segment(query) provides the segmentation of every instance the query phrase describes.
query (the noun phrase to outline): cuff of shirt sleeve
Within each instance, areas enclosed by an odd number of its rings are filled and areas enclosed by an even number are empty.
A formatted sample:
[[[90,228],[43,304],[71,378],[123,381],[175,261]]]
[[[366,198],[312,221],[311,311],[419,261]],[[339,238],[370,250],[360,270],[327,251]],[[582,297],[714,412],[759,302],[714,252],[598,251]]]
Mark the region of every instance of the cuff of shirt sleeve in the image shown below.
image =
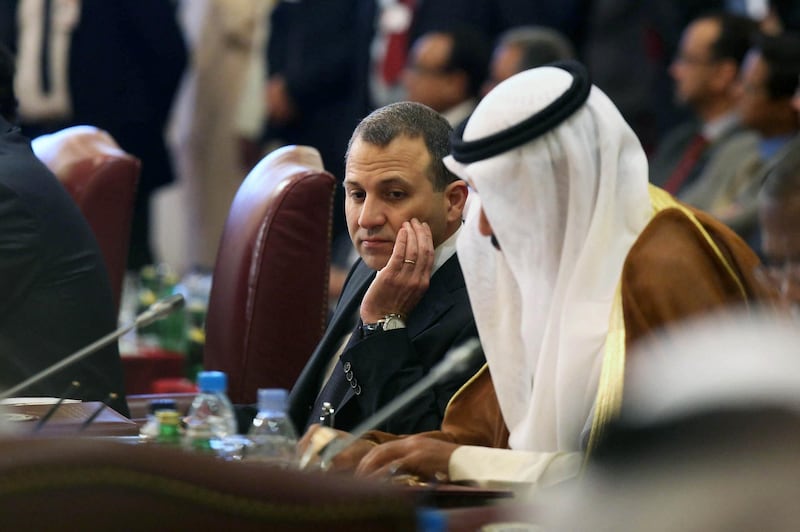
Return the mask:
[[[473,446],[460,446],[452,454],[449,463],[449,476],[451,481],[472,481],[482,484],[518,482],[525,483],[534,483],[541,487],[552,485],[573,478],[579,473],[584,455],[579,452],[542,452],[520,451]]]

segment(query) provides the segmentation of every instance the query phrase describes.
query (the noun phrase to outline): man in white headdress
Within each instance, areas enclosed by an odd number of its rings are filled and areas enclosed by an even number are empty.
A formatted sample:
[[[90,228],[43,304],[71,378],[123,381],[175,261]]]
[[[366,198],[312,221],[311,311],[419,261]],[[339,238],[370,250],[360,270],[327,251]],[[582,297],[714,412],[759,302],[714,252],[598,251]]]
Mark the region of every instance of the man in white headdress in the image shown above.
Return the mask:
[[[447,475],[452,479],[554,482],[576,475],[585,454],[609,419],[615,417],[621,400],[626,348],[640,337],[686,317],[751,301],[765,294],[752,276],[759,259],[736,235],[710,217],[680,204],[664,191],[648,185],[647,160],[638,139],[607,96],[589,82],[585,69],[576,62],[527,70],[498,85],[482,100],[444,161],[450,169],[468,181],[478,194],[481,204],[472,206],[457,247],[489,369],[462,388],[449,404],[441,432],[409,437],[374,447],[359,463],[357,474],[379,474],[399,470],[425,477]],[[497,441],[497,429],[504,424],[508,431],[508,447],[514,451],[461,444],[477,440],[476,433]],[[381,443],[393,438],[373,434],[374,441]],[[501,419],[489,404],[497,402]]]

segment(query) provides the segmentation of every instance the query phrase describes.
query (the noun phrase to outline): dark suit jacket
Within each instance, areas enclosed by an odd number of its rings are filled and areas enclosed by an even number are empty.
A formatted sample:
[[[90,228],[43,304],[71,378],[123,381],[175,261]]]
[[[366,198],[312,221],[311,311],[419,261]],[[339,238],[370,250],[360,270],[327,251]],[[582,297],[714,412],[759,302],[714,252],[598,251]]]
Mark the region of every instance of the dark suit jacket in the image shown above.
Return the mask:
[[[340,357],[343,364],[348,363],[362,391],[358,396],[350,389],[340,404],[335,405],[335,428],[349,430],[415,383],[440,361],[448,350],[478,335],[458,259],[453,255],[433,276],[428,290],[408,318],[406,328],[376,333],[362,339],[356,334]],[[359,260],[351,271],[327,331],[297,381],[290,395],[290,415],[297,428],[302,430],[317,413],[311,411],[323,383],[324,372],[341,343],[343,337],[355,329],[360,302],[376,273]],[[380,429],[400,434],[438,429],[448,402],[455,391],[484,364],[482,358],[466,371],[447,378],[425,393],[407,408],[390,418]]]
[[[17,129],[0,117],[0,295],[0,390],[10,388],[114,330],[116,326],[116,315],[109,280],[101,254],[90,228],[71,198],[53,175],[33,154],[28,140]],[[17,395],[62,396],[72,380],[78,380],[81,385],[74,397],[86,400],[104,400],[110,392],[119,393],[119,399],[110,405],[124,415],[128,413],[124,392],[123,371],[116,344],[113,343],[84,361],[68,367]]]
[[[319,151],[326,169],[341,182],[344,176],[344,159],[348,141],[354,128],[365,114],[365,109],[357,104],[356,62],[369,53],[368,48],[359,49],[356,42],[359,26],[356,22],[356,11],[363,0],[304,0],[297,2],[279,2],[271,14],[271,29],[267,51],[270,76],[280,75],[285,79],[289,94],[299,114],[291,123],[281,125],[269,124],[266,136],[286,144],[298,144],[314,146]],[[333,216],[333,237],[346,233],[343,187],[337,187]]]
[[[74,116],[65,123],[49,124],[23,124],[23,132],[32,137],[72,125],[89,124],[108,131],[124,150],[140,158],[143,162],[139,185],[139,196],[146,197],[152,189],[173,180],[173,173],[163,134],[173,99],[186,62],[186,50],[181,32],[177,24],[172,3],[164,0],[82,0],[80,20],[72,34],[69,59],[69,81]],[[15,28],[0,24],[0,39],[14,50],[16,46]],[[0,16],[15,20],[17,0],[1,0]]]

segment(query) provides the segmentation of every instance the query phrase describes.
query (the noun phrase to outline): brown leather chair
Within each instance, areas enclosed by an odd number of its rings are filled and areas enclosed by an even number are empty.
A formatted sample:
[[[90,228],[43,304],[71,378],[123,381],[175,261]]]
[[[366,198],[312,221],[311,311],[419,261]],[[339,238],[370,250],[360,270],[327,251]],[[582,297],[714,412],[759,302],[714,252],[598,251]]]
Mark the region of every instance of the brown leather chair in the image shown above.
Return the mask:
[[[252,403],[256,401],[257,389],[267,387],[291,388],[320,338],[326,326],[332,208],[335,178],[323,169],[321,158],[316,149],[305,146],[286,146],[267,155],[247,176],[235,196],[223,231],[214,271],[206,321],[204,368],[225,371],[228,376],[228,395],[234,403]]]
[[[134,202],[140,171],[140,161],[135,157],[123,151],[107,132],[91,126],[74,126],[51,134],[38,137],[32,141],[33,150],[39,159],[53,172],[75,201],[88,222],[97,240],[106,264],[115,301],[118,309],[126,269]]]
[[[27,438],[0,439],[0,525],[5,530],[117,530],[140,531],[179,530],[293,531],[304,530],[344,531],[355,530],[416,530],[413,495],[391,486],[339,476],[279,469],[256,463],[223,461],[207,455],[185,452],[180,449],[143,444],[129,444],[89,438]]]

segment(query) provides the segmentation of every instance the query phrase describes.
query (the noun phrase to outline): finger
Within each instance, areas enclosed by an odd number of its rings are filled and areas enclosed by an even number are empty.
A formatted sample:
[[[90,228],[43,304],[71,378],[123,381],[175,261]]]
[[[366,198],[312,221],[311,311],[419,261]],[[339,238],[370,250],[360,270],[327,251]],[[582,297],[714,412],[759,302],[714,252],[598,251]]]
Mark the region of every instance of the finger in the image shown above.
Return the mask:
[[[392,463],[396,461],[403,453],[397,451],[397,442],[390,442],[378,446],[369,451],[360,461],[355,471],[355,476],[366,477],[375,477],[386,476],[388,469]]]
[[[303,439],[308,438],[307,448],[301,454],[300,465],[300,469],[304,469],[331,441],[339,437],[346,436],[346,433],[328,427],[315,424],[309,430]]]
[[[434,261],[435,253],[431,231],[429,225],[426,223],[418,223],[417,233],[418,253],[417,265],[422,272],[428,273],[431,271]]]
[[[297,445],[298,449],[301,454],[305,452],[311,442],[312,434],[321,426],[317,423],[310,425],[306,432],[299,441]]]
[[[395,241],[392,253],[386,267],[390,267],[396,271],[402,271],[403,263],[405,257],[409,234],[410,230],[410,226],[408,222],[404,222],[398,231]]]
[[[403,257],[407,267],[406,272],[415,269],[410,267],[416,266],[419,252],[418,233],[420,223],[415,219],[410,220],[412,221],[407,222],[408,226],[407,241],[404,257]]]

